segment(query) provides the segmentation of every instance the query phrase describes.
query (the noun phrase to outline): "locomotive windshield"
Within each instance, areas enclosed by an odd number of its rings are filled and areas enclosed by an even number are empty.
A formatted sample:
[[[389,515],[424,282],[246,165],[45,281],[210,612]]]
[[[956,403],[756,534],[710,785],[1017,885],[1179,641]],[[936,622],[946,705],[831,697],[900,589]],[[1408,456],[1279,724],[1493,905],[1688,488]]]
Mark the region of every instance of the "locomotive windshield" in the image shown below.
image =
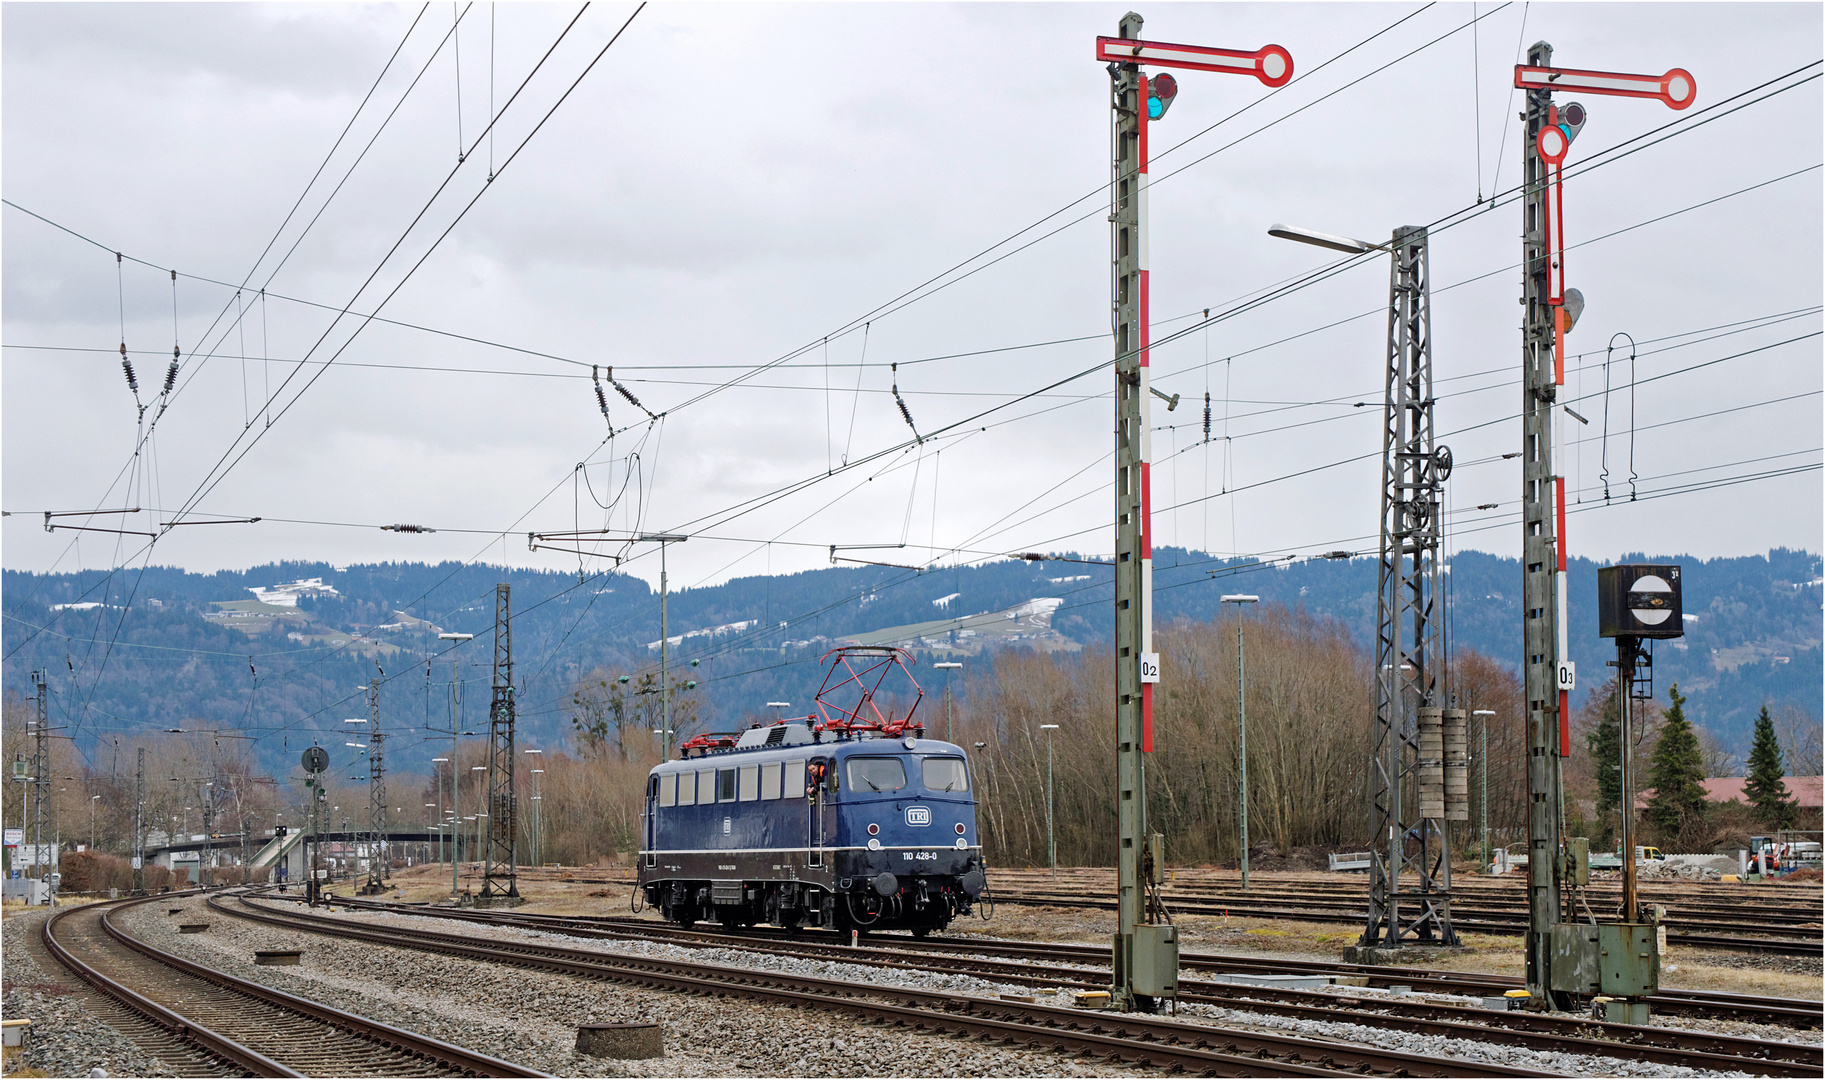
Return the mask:
[[[906,774],[901,759],[892,757],[852,757],[847,760],[847,779],[852,790],[880,792],[903,789],[906,785]]]
[[[968,791],[968,781],[964,762],[961,758],[949,757],[927,757],[922,759],[922,784],[928,791],[959,792]]]

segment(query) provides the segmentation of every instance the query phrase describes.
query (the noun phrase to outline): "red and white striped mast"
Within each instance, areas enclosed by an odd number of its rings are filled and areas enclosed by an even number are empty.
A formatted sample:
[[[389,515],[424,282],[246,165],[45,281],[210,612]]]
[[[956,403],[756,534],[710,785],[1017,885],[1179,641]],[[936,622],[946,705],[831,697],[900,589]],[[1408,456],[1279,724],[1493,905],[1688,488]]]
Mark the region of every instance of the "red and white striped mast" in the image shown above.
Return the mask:
[[[1151,888],[1163,877],[1161,838],[1149,832],[1145,808],[1144,755],[1153,751],[1152,694],[1161,672],[1151,638],[1150,434],[1148,192],[1148,134],[1150,121],[1163,116],[1177,94],[1177,83],[1169,73],[1150,78],[1140,70],[1145,66],[1251,75],[1269,87],[1283,86],[1292,76],[1291,56],[1277,44],[1248,52],[1140,40],[1142,17],[1132,12],[1121,19],[1118,37],[1098,37],[1095,56],[1110,67],[1115,137],[1111,202],[1116,408],[1115,425],[1116,477],[1115,598],[1118,789],[1118,929],[1113,952],[1113,1006],[1150,1011],[1159,997],[1176,997],[1177,939]]]
[[[1566,483],[1558,465],[1564,405],[1557,400],[1564,386],[1564,337],[1582,309],[1582,295],[1565,288],[1562,167],[1571,143],[1587,119],[1584,107],[1576,102],[1554,104],[1552,93],[1563,92],[1656,99],[1678,111],[1692,105],[1697,87],[1691,74],[1677,67],[1657,76],[1550,67],[1552,46],[1541,41],[1530,48],[1527,63],[1514,67],[1514,87],[1527,91],[1523,136],[1523,306],[1523,635],[1528,744],[1529,836],[1529,927],[1526,943],[1526,984],[1534,1007],[1568,1008],[1570,972],[1554,972],[1554,925],[1572,920],[1563,888],[1562,760],[1570,755],[1569,694],[1575,687],[1575,669],[1570,659],[1567,593]],[[1632,850],[1624,850],[1625,877],[1633,877]],[[1632,814],[1632,799],[1624,797],[1623,814]],[[1639,913],[1625,912],[1624,922],[1634,922]]]

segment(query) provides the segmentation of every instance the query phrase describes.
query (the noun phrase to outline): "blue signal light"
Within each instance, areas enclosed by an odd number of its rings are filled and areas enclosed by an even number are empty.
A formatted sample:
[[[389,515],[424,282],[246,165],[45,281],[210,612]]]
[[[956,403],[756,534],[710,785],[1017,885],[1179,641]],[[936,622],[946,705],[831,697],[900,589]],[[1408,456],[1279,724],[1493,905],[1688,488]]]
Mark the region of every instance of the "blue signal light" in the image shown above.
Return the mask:
[[[1177,80],[1168,73],[1159,73],[1149,80],[1148,115],[1150,120],[1156,120],[1162,118],[1170,107],[1178,91]]]

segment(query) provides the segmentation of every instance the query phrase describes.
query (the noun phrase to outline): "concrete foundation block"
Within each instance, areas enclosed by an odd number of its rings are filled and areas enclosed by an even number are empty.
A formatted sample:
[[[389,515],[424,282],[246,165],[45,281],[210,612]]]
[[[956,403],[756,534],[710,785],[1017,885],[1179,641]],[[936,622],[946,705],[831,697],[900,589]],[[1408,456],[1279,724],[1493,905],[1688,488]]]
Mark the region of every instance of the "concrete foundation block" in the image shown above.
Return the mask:
[[[300,962],[301,950],[256,950],[254,962],[256,966],[295,966]]]
[[[473,907],[478,908],[514,908],[522,905],[526,902],[523,897],[502,895],[488,896],[478,896],[473,899]]]
[[[1236,985],[1260,986],[1268,988],[1305,990],[1322,988],[1333,984],[1333,977],[1320,975],[1230,973],[1214,973],[1202,976],[1208,981]]]
[[[576,1048],[578,1052],[592,1057],[622,1059],[643,1059],[663,1056],[663,1029],[658,1023],[601,1023],[580,1025],[578,1029]]]
[[[192,934],[204,932],[208,929],[209,923],[185,923],[179,925],[179,932],[185,934]]]
[[[1414,963],[1426,963],[1467,954],[1470,950],[1466,948],[1416,944],[1399,947],[1371,946],[1351,946],[1345,949],[1342,955],[1343,962],[1373,966],[1402,966]]]

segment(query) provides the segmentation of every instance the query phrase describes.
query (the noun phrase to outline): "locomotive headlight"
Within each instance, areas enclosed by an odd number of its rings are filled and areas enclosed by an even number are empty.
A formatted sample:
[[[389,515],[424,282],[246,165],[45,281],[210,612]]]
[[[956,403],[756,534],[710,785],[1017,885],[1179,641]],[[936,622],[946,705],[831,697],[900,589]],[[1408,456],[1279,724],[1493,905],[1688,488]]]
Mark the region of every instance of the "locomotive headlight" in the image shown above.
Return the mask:
[[[870,836],[878,835],[880,830],[878,824],[870,823],[867,827],[867,831]]]
[[[879,839],[870,839],[867,844],[868,850],[875,851],[881,850],[881,845]]]
[[[954,828],[956,833],[961,837],[965,832],[965,825],[960,822],[955,824]]]
[[[903,742],[903,744],[907,749],[911,750],[916,748],[916,739],[908,737]]]

